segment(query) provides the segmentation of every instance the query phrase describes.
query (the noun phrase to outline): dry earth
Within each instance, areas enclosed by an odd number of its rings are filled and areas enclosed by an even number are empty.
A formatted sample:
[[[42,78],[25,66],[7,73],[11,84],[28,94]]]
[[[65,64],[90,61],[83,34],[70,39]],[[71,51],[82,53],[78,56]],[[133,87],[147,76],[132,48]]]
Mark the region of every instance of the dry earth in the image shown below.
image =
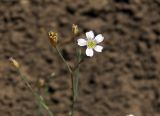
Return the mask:
[[[32,95],[22,82],[13,68],[8,64],[8,58],[12,56],[18,60],[22,66],[22,68],[32,86],[36,88],[36,81],[42,78],[45,82],[45,86],[40,89],[41,94],[44,96],[52,111],[56,113],[57,116],[65,116],[69,108],[71,95],[70,90],[70,80],[66,69],[56,53],[53,53],[50,45],[47,39],[47,32],[50,30],[58,31],[60,34],[60,40],[61,42],[70,38],[71,26],[74,23],[79,25],[81,32],[85,32],[93,29],[97,34],[101,33],[106,37],[102,45],[105,47],[102,53],[96,53],[93,58],[85,57],[85,62],[81,65],[80,84],[79,94],[76,106],[75,116],[125,116],[130,113],[135,114],[135,116],[160,116],[160,0],[0,0],[0,116],[42,116],[39,113],[38,108]],[[60,46],[67,61],[70,63],[73,59],[75,53],[72,43],[66,45]],[[48,93],[46,90],[48,87]]]

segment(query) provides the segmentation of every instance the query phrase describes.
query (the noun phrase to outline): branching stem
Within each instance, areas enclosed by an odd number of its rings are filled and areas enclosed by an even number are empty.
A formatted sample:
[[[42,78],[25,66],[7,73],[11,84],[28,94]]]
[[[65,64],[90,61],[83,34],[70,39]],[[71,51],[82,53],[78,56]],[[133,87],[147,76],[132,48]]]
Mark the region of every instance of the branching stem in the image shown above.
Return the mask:
[[[29,83],[26,77],[21,73],[20,69],[18,69],[18,74],[19,72],[20,77],[24,83],[25,83],[27,87],[35,97],[38,103],[48,112],[49,116],[54,116],[54,115],[44,101],[43,97],[41,96],[35,91],[33,89]]]

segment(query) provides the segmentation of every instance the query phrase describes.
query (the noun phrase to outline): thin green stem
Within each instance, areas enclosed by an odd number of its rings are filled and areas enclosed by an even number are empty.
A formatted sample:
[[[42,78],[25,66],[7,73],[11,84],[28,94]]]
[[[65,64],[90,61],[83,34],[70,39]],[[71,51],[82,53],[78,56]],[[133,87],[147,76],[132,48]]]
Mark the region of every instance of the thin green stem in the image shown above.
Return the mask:
[[[75,66],[74,74],[75,78],[75,99],[78,95],[78,91],[79,79],[79,69],[81,62],[81,49],[80,49],[78,50],[77,51],[77,61],[78,63],[77,64],[79,65]]]
[[[71,76],[72,90],[72,100],[71,111],[69,112],[69,116],[73,116],[74,111],[74,107],[78,91],[78,85],[79,77],[77,77],[79,74],[79,67],[81,59],[81,51],[79,51],[81,50],[77,51],[77,62],[78,62],[76,67],[75,67],[74,71],[73,71],[66,61],[62,54],[61,53],[58,47],[56,45],[55,49],[56,47],[56,50],[58,53],[60,57],[64,63],[66,65]]]
[[[78,95],[78,91],[79,81],[79,66],[76,70],[74,76],[75,74],[75,97],[76,99]]]
[[[25,76],[21,73],[20,69],[19,68],[18,72],[20,76],[20,77],[22,80],[26,85],[31,92],[35,97],[39,104],[48,112],[49,116],[54,116],[54,115],[50,110],[49,108],[45,103],[42,97],[43,96],[38,95],[36,91],[33,90],[33,89],[27,80]]]
[[[56,50],[63,61],[67,67],[70,73],[72,73],[72,69],[71,68],[68,64],[63,56],[60,51],[58,47],[56,45],[55,49],[56,47]]]
[[[71,78],[72,86],[72,101],[71,108],[71,112],[70,116],[73,116],[74,111],[75,99],[76,101],[75,96],[75,87],[74,78],[73,74],[71,74]]]
[[[81,61],[80,63],[81,59],[81,50],[78,51],[77,49],[77,61],[78,63],[77,64],[79,65],[75,66],[73,73],[71,73],[71,77],[72,87],[72,100],[71,111],[69,116],[73,116],[74,114],[74,107],[78,93],[79,78],[79,68]]]
[[[71,112],[69,112],[69,116],[73,116],[74,109],[75,99],[75,91],[74,78],[73,72],[71,68],[68,64],[63,56],[60,51],[58,47],[56,45],[55,49],[56,47],[56,50],[64,63],[66,65],[71,76],[72,90],[72,99]]]

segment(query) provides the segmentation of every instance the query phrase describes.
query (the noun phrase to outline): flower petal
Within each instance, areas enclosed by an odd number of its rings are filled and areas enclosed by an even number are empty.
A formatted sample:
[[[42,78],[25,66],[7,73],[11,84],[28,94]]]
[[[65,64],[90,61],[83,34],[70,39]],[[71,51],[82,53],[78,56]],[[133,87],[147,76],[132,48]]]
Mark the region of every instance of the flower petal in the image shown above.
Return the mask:
[[[87,56],[92,57],[94,53],[93,54],[93,49],[91,49],[87,48],[86,50],[86,54]]]
[[[82,39],[78,39],[77,41],[79,46],[84,46],[88,43],[87,42],[86,40],[81,38]]]
[[[102,42],[104,40],[104,36],[103,38],[102,34],[98,34],[95,38],[95,41],[98,43]]]
[[[94,34],[93,31],[88,31],[90,32],[86,32],[86,35],[87,39],[93,39],[94,38]]]
[[[94,49],[94,50],[98,52],[102,52],[103,48],[102,46],[98,45],[96,45]]]

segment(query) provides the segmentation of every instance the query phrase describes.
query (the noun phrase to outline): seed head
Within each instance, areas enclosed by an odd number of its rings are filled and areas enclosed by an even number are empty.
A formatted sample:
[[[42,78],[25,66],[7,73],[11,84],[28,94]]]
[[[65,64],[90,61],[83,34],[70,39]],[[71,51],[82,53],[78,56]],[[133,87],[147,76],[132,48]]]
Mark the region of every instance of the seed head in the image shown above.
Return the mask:
[[[14,68],[19,69],[20,67],[19,63],[13,58],[11,58],[13,57],[9,58],[9,60],[11,64]]]
[[[55,47],[57,45],[58,37],[58,33],[54,32],[52,32],[52,31],[48,33],[49,39],[50,42],[53,47]]]
[[[39,87],[43,87],[45,84],[45,80],[43,79],[39,79],[38,81],[38,85]]]
[[[72,26],[72,33],[75,37],[78,33],[80,31],[78,30],[78,26],[74,24]]]

